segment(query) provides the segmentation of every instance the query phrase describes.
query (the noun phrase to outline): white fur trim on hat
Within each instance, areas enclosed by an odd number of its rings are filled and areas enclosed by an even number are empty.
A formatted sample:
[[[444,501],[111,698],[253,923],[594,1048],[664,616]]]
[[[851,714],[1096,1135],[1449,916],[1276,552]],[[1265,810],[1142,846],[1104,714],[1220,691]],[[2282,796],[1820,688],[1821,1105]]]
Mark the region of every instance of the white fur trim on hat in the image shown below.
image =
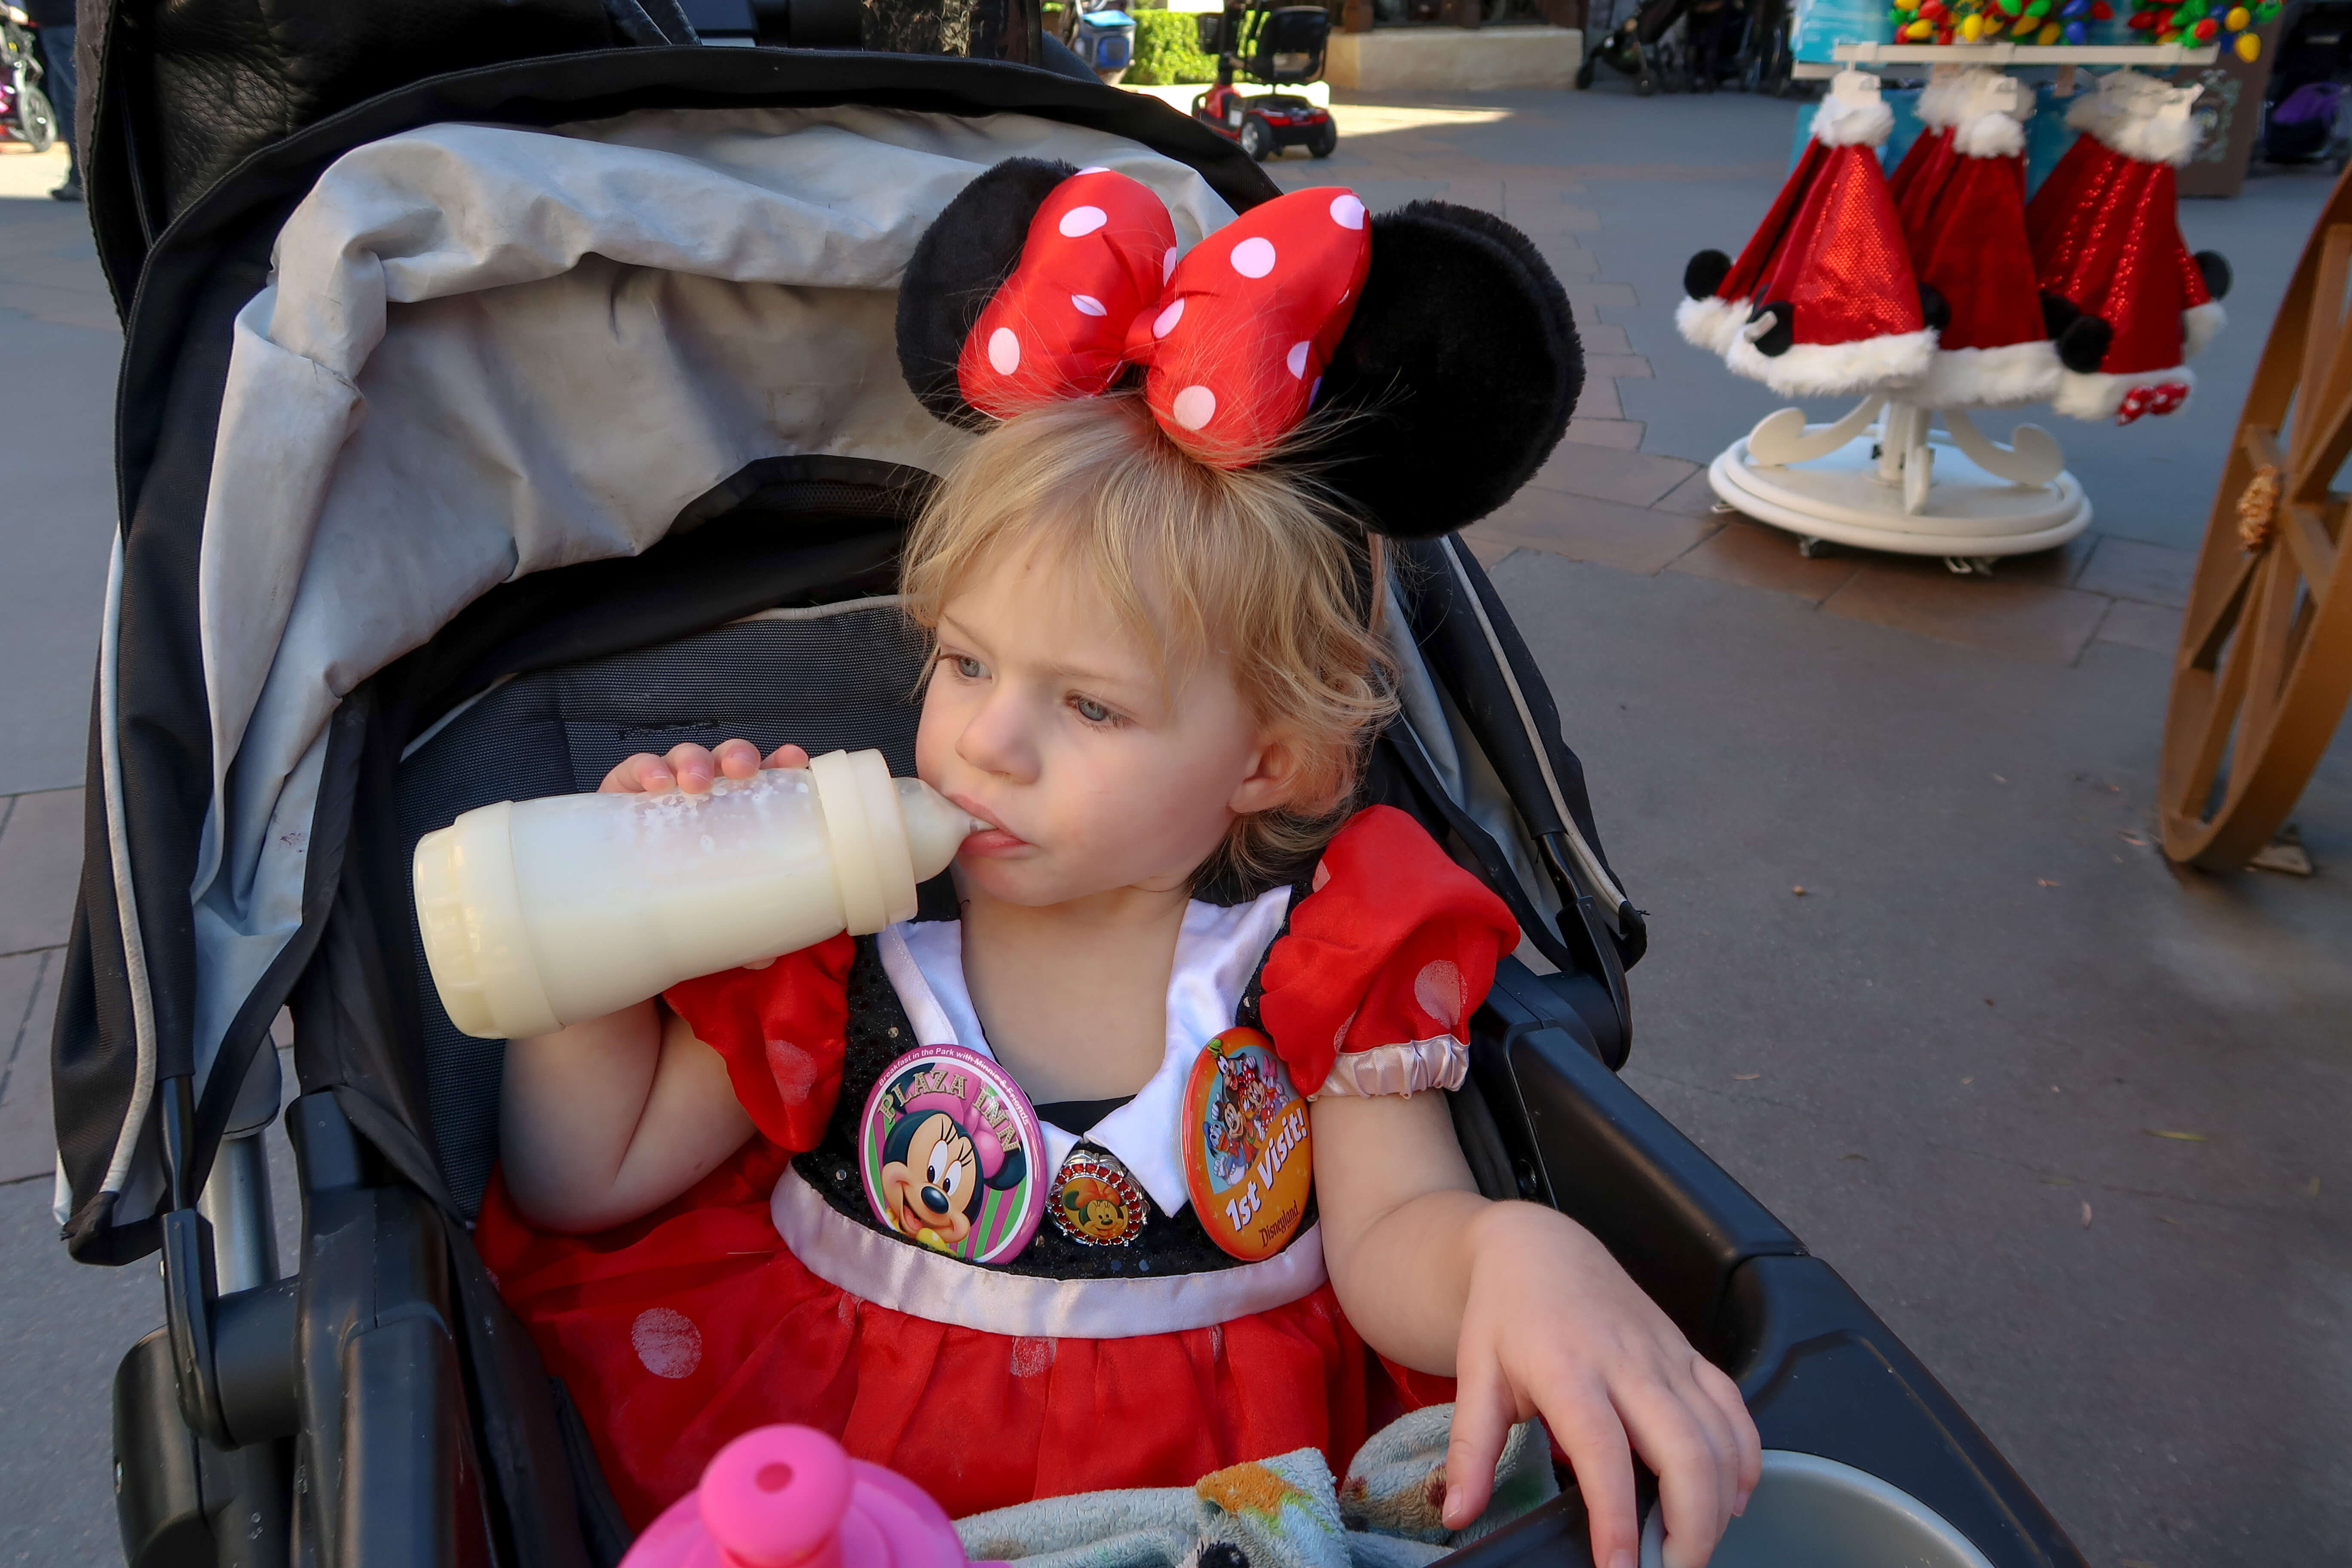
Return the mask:
[[[2124,110],[2095,132],[2105,144],[2124,156],[2144,162],[2184,165],[2193,157],[2202,139],[2205,125],[2193,112],[2193,103],[2203,89],[2195,86],[2180,89],[2160,88],[2152,92],[2143,89],[2131,95]]]
[[[1886,335],[1843,344],[1795,344],[1779,355],[1764,355],[1744,332],[1734,340],[1726,355],[1727,367],[1790,397],[1839,395],[1908,384],[1927,372],[1935,353],[1937,332],[1931,328],[1916,332]]]
[[[1906,399],[1928,407],[2008,407],[2045,401],[2056,392],[2062,367],[2053,344],[2044,339],[1999,347],[1938,350],[1927,374],[1906,394]]]
[[[2012,157],[2022,153],[2026,145],[2025,125],[2005,110],[1980,113],[1958,125],[1954,133],[1954,148],[1960,155],[1974,157]]]
[[[1933,79],[1921,89],[1916,107],[1916,113],[1922,124],[1931,129],[1941,130],[1956,124],[1962,115],[1970,84],[1966,74]]]
[[[2095,422],[2113,419],[2126,395],[2136,387],[2176,384],[2188,387],[2192,395],[2196,382],[2194,373],[2183,366],[2168,369],[2127,374],[2062,372],[2058,389],[2050,401],[2053,411],[2074,418]]]
[[[1713,296],[1685,299],[1676,305],[1675,322],[1682,336],[1694,345],[1719,355],[1726,352],[1749,317],[1751,308],[1748,300],[1734,301]]]
[[[2132,100],[2140,93],[2165,89],[2164,81],[2126,67],[2096,79],[2095,89],[2080,94],[2066,111],[2065,123],[2069,129],[2098,136],[2110,124],[2125,113]]]
[[[2192,307],[2184,311],[2184,359],[2195,356],[2207,347],[2226,324],[2226,312],[2221,300],[2210,300],[2204,304]]]
[[[1811,137],[1828,146],[1858,145],[1875,147],[1885,143],[1893,128],[1894,115],[1890,106],[1874,99],[1864,102],[1832,95],[1824,97],[1816,111],[1811,132]]]

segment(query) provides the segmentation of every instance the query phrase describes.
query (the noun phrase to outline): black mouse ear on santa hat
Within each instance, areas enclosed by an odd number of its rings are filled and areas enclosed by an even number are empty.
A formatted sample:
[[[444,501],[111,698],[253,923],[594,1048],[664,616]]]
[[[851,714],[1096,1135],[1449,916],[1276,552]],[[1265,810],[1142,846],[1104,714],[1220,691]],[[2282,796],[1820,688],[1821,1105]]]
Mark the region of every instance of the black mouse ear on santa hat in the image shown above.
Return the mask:
[[[967,337],[987,304],[1018,263],[1032,221],[1054,189],[1077,171],[1065,163],[1016,157],[995,164],[965,185],[928,228],[909,259],[900,286],[896,329],[902,374],[926,409],[945,422],[969,427],[987,425],[990,418],[966,402],[958,381],[958,363]]]
[[[1371,219],[1371,256],[1362,295],[1326,370],[1316,408],[1339,416],[1312,453],[1321,480],[1356,506],[1374,531],[1399,538],[1429,539],[1475,521],[1504,503],[1542,465],[1564,433],[1582,386],[1583,361],[1570,308],[1562,287],[1527,237],[1492,214],[1442,202],[1422,201]]]

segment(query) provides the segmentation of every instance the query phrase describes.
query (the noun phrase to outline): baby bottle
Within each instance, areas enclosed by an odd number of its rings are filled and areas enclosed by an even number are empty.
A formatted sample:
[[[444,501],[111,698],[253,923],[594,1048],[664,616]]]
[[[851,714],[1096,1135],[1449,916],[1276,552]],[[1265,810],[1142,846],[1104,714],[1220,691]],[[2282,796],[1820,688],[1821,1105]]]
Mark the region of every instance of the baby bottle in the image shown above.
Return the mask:
[[[535,1036],[641,1001],[683,980],[797,951],[841,932],[869,934],[916,912],[916,884],[944,869],[974,823],[920,780],[893,780],[878,750],[820,755],[805,769],[765,770],[747,781],[718,780],[709,794],[589,794],[482,805],[418,841],[413,865],[415,897],[429,969],[448,1016],[463,1033],[488,1039]]]
[[[698,1491],[676,1501],[653,1521],[622,1560],[621,1568],[966,1568],[966,1553],[945,1511],[915,1484],[879,1466],[851,1459],[833,1438],[809,1427],[778,1425],[751,1430],[723,1447],[706,1468]]]

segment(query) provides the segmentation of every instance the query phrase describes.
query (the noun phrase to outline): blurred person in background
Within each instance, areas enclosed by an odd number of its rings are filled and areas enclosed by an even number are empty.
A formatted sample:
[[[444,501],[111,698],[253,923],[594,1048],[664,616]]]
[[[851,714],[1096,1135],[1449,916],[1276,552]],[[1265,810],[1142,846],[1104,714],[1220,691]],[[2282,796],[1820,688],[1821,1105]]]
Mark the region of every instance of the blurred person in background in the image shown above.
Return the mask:
[[[76,0],[19,0],[36,27],[43,70],[42,85],[55,112],[58,136],[68,149],[68,169],[65,182],[50,193],[55,200],[79,202],[83,198],[75,133],[77,83],[74,48]]]

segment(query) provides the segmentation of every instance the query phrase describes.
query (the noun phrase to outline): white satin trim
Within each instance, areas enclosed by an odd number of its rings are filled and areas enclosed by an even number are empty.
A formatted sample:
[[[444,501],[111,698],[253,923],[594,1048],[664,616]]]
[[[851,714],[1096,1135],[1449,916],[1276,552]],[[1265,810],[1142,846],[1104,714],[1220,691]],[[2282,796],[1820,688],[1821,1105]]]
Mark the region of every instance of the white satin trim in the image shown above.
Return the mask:
[[[1358,1096],[1408,1095],[1431,1089],[1456,1090],[1467,1078],[1468,1048],[1451,1034],[1426,1039],[1391,1044],[1339,1054],[1324,1083],[1313,1098]]]
[[[816,1277],[862,1300],[927,1321],[1013,1337],[1118,1339],[1204,1328],[1301,1300],[1328,1279],[1318,1223],[1272,1258],[1206,1273],[1115,1279],[1057,1279],[1014,1275],[985,1268],[881,1234],[840,1213],[789,1166],[772,1195],[772,1217],[780,1235],[795,1258]]]

